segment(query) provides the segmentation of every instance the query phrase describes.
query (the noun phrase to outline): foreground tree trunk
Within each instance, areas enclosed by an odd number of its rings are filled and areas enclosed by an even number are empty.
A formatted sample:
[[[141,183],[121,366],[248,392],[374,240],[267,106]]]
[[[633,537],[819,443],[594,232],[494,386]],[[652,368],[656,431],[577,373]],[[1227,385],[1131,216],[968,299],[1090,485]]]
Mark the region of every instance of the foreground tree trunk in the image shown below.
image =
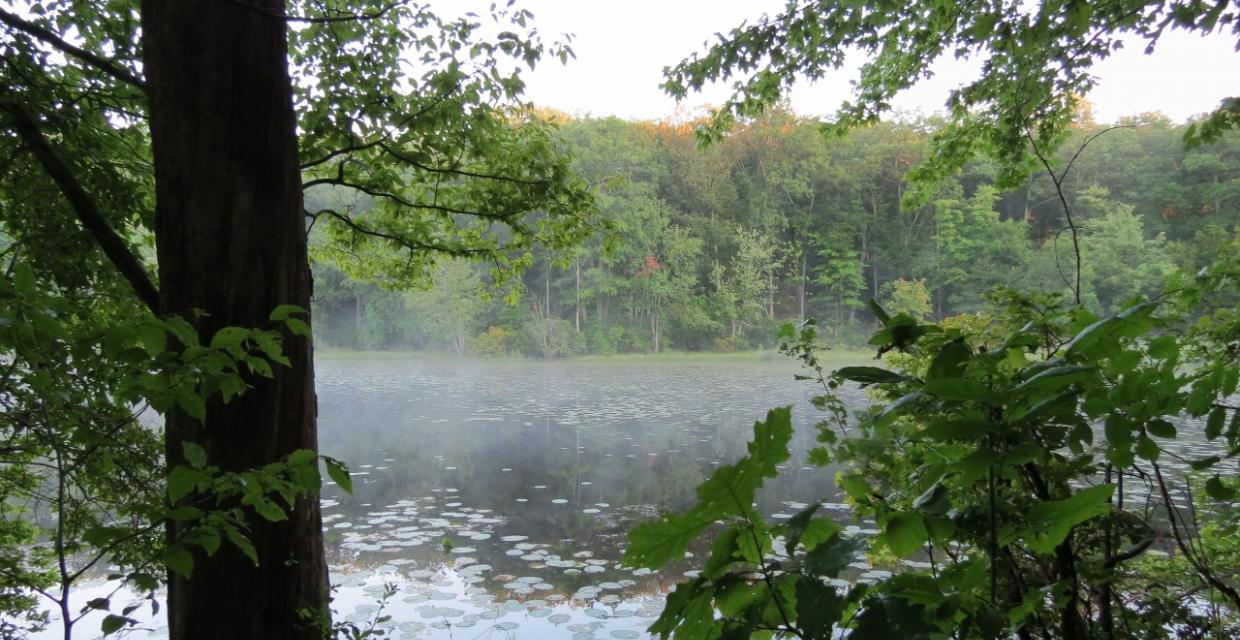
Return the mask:
[[[247,0],[243,4],[210,0],[143,0],[141,13],[156,183],[156,237],[158,250],[161,312],[191,319],[203,337],[226,325],[264,326],[276,305],[293,304],[309,310],[310,278],[307,260],[295,121],[287,63],[287,43],[282,3],[277,0]],[[300,620],[298,609],[322,610],[326,603],[326,569],[317,496],[303,498],[284,523],[250,518],[251,538],[262,564],[256,566],[227,543],[212,557],[197,556],[191,580],[170,575],[168,594],[169,628],[173,640],[201,639],[318,638],[321,634]],[[274,379],[252,379],[253,389],[229,404],[211,403],[204,425],[175,411],[167,417],[167,453],[170,466],[181,461],[183,441],[197,442],[206,449],[210,463],[229,471],[260,467],[300,448],[316,449],[315,400],[310,342],[286,333],[285,352],[292,366],[276,367]]]

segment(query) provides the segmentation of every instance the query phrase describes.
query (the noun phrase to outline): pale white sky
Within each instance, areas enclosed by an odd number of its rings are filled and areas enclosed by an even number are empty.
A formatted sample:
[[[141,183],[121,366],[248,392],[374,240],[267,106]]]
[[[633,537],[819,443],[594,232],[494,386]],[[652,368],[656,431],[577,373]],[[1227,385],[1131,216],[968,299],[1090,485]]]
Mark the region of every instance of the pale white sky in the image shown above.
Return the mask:
[[[785,0],[518,0],[518,5],[534,12],[534,24],[545,37],[572,32],[577,59],[564,66],[546,60],[532,73],[527,73],[527,99],[571,113],[656,120],[673,114],[677,103],[659,90],[663,68],[703,48],[703,43],[718,33],[782,8]],[[1100,83],[1090,95],[1096,120],[1107,123],[1121,116],[1159,110],[1177,121],[1212,109],[1226,96],[1240,94],[1240,55],[1233,50],[1234,39],[1219,37],[1205,39],[1176,32],[1166,35],[1156,54],[1146,57],[1139,42],[1094,67]],[[952,60],[935,68],[936,75],[896,98],[896,108],[928,114],[941,110],[949,89],[969,78],[972,65]],[[804,115],[828,115],[849,95],[849,83],[855,72],[843,71],[812,86],[800,84],[790,97],[794,110]],[[434,3],[445,15],[472,10],[484,13],[490,2],[470,0],[440,0]],[[688,97],[686,108],[721,102],[727,94],[726,86]]]

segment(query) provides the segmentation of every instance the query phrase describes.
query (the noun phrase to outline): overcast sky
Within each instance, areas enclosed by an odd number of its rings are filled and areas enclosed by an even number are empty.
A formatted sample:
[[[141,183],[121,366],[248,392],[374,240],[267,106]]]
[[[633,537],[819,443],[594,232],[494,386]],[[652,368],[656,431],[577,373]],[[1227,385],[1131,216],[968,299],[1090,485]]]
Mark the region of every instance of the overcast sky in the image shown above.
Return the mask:
[[[535,13],[534,24],[545,37],[572,32],[577,59],[564,66],[546,61],[527,76],[527,97],[535,103],[576,114],[615,115],[627,118],[658,119],[672,115],[677,104],[659,90],[662,69],[703,48],[703,43],[718,33],[782,8],[785,0],[519,0],[518,5]],[[1094,68],[1101,84],[1089,95],[1097,121],[1108,122],[1122,116],[1158,110],[1178,121],[1213,109],[1224,96],[1240,94],[1240,55],[1233,50],[1234,40],[1225,37],[1208,39],[1176,33],[1165,36],[1156,54],[1145,57],[1138,42]],[[903,93],[895,102],[896,108],[928,114],[942,110],[948,90],[969,79],[974,66],[951,60],[935,69],[935,77]],[[849,93],[849,84],[856,72],[843,71],[812,86],[801,85],[790,95],[794,110],[804,115],[829,115]],[[440,0],[434,4],[445,14],[486,9],[489,3],[470,0]],[[720,102],[728,93],[720,86],[712,91],[690,96],[685,108]]]

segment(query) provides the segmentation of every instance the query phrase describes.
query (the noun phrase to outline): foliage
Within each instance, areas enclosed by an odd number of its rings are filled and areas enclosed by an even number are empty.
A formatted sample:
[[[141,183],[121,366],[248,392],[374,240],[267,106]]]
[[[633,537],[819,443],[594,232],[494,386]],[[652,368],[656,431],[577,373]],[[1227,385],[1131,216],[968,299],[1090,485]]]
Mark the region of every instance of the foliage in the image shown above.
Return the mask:
[[[994,163],[978,160],[944,181],[923,207],[899,207],[911,186],[903,174],[920,159],[941,121],[918,119],[876,124],[842,139],[823,138],[817,121],[779,110],[738,126],[700,158],[692,149],[692,123],[564,119],[558,133],[582,175],[595,185],[596,214],[611,227],[570,255],[539,252],[520,282],[528,298],[538,298],[543,312],[566,320],[585,336],[589,353],[653,351],[656,326],[663,350],[743,350],[769,346],[779,321],[814,316],[833,344],[862,345],[876,320],[861,300],[884,299],[884,290],[901,281],[923,281],[930,299],[926,319],[976,312],[996,285],[1025,290],[1069,290],[1074,258],[1054,184],[1040,174],[1009,190],[997,189]],[[1083,300],[1095,313],[1118,309],[1133,295],[1154,295],[1171,268],[1201,269],[1219,252],[1240,221],[1240,137],[1230,133],[1211,145],[1185,150],[1180,141],[1185,128],[1149,114],[1092,140],[1061,186],[1076,214],[1083,257]],[[352,348],[452,348],[436,326],[399,295],[359,281],[322,264],[316,266],[316,332],[324,345]],[[473,333],[495,324],[520,332],[536,318],[526,309],[497,300],[480,302]],[[1068,130],[1067,151],[1052,158],[1060,167],[1071,161],[1074,149],[1108,128],[1082,120]],[[360,213],[367,204],[339,191],[315,188],[316,206],[352,206]],[[665,265],[676,255],[672,270],[646,269],[648,256]]]
[[[95,598],[80,610],[73,609],[68,597],[77,583],[100,576],[106,563],[115,593],[126,586],[156,606],[155,593],[163,581],[164,568],[188,575],[194,564],[191,548],[213,555],[225,541],[258,562],[247,536],[246,511],[274,521],[287,518],[279,500],[287,507],[319,487],[318,455],[304,450],[260,469],[226,473],[209,464],[200,446],[186,443],[184,455],[189,464],[165,469],[162,437],[152,418],[175,408],[200,419],[213,396],[228,401],[250,389],[252,377],[270,377],[273,366],[284,366],[279,328],[307,333],[301,310],[289,307],[274,310],[268,329],[224,328],[205,345],[186,321],[137,315],[129,318],[101,317],[85,304],[48,287],[28,264],[16,261],[0,284],[0,352],[7,354],[0,385],[3,410],[0,414],[0,505],[0,577],[4,580],[6,616],[27,616],[29,627],[42,626],[36,594],[58,609],[66,635],[86,614],[103,611],[103,633],[112,633],[133,624],[134,602],[114,609],[110,597]],[[181,538],[166,540],[162,529],[168,518],[185,524]],[[339,476],[340,463],[329,460],[329,471]]]
[[[930,157],[916,170],[918,186],[950,176],[981,150],[1000,160],[999,184],[1015,187],[1037,166],[1029,162],[1030,152],[1045,153],[1059,146],[1084,97],[1097,81],[1089,70],[1134,37],[1152,51],[1168,28],[1203,34],[1228,31],[1240,38],[1240,21],[1230,3],[1155,2],[1117,3],[1054,1],[1030,7],[1017,3],[959,3],[936,0],[886,4],[791,0],[781,12],[733,29],[703,54],[697,54],[666,71],[665,91],[679,99],[709,83],[737,76],[733,94],[700,132],[707,140],[717,140],[738,120],[754,118],[775,105],[798,79],[815,81],[842,68],[850,51],[865,56],[852,99],[844,102],[824,128],[838,134],[870,125],[891,109],[892,97],[933,73],[933,63],[947,56],[981,59],[978,76],[952,90],[947,101],[949,120],[935,135]],[[1229,98],[1205,121],[1186,132],[1189,141],[1214,141],[1236,124],[1236,98]],[[922,188],[908,192],[910,203],[933,194]]]
[[[1002,297],[989,320],[930,324],[874,306],[884,326],[870,341],[897,367],[853,366],[827,374],[818,362],[814,324],[786,328],[784,351],[802,360],[825,391],[814,403],[826,411],[810,461],[838,464],[837,480],[857,518],[873,518],[880,531],[871,544],[899,558],[926,557],[929,570],[909,569],[876,584],[852,586],[843,593],[814,579],[828,619],[802,617],[800,591],[793,597],[770,582],[770,567],[796,563],[793,558],[773,557],[759,538],[737,554],[768,580],[730,583],[712,570],[738,538],[734,528],[724,529],[700,579],[679,585],[652,632],[680,638],[707,637],[726,629],[746,638],[764,631],[816,638],[837,622],[857,637],[1152,637],[1170,631],[1137,619],[1137,611],[1155,611],[1167,625],[1195,624],[1204,637],[1227,637],[1240,619],[1236,558],[1220,542],[1233,535],[1230,511],[1240,495],[1225,470],[1240,451],[1235,408],[1226,403],[1240,384],[1235,352],[1216,348],[1236,335],[1213,332],[1214,322],[1191,319],[1237,317],[1235,258],[1229,258],[1162,297],[1135,303],[1104,318],[1050,296]],[[690,511],[634,528],[625,561],[655,568],[679,556],[685,539],[699,535],[717,518],[739,518],[741,531],[786,533],[792,557],[801,524],[837,532],[835,523],[813,525],[815,505],[781,527],[766,526],[749,508],[754,476],[788,456],[769,453],[770,419],[756,430],[749,456],[732,468],[722,468],[699,488],[700,503]],[[1183,451],[1180,440],[1200,437],[1219,444],[1219,454],[1190,461],[1201,477],[1198,493],[1187,489],[1188,478],[1166,466]],[[879,402],[850,421],[836,392],[844,383],[866,387]],[[1171,545],[1180,574],[1176,581],[1157,581],[1169,568],[1141,559],[1152,547]],[[1209,499],[1227,514],[1199,530],[1188,521]],[[784,617],[770,614],[785,593],[784,609]],[[812,565],[814,547],[799,562]],[[722,618],[705,615],[711,602]],[[804,581],[790,570],[784,580]],[[1211,615],[1195,614],[1208,604]]]

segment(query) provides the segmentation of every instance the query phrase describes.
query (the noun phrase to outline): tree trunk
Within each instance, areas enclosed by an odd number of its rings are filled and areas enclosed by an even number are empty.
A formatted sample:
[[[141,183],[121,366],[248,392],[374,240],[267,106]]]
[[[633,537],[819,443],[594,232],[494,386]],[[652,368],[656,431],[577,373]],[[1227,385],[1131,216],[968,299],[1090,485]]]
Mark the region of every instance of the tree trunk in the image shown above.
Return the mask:
[[[579,334],[581,330],[581,321],[583,313],[580,296],[581,278],[580,259],[578,256],[575,260],[576,283],[575,286],[575,328]]]
[[[799,309],[799,320],[804,321],[805,317],[805,307],[806,301],[808,246],[803,246],[801,250],[801,258],[798,293]]]
[[[202,0],[143,0],[141,14],[156,186],[155,230],[159,263],[161,312],[191,320],[204,340],[224,325],[265,326],[274,307],[288,303],[309,310],[310,285],[296,132],[287,62],[287,41],[281,1],[253,0],[244,4]],[[327,604],[327,578],[318,495],[301,498],[286,521],[273,523],[249,513],[250,536],[261,563],[257,566],[226,542],[211,558],[197,552],[191,580],[170,574],[167,600],[170,635],[173,640],[321,638],[321,631],[301,621],[298,610],[322,611]],[[196,442],[205,448],[210,463],[230,472],[261,467],[299,449],[317,448],[312,354],[310,340],[284,332],[284,351],[292,365],[275,367],[273,379],[251,378],[252,390],[226,404],[210,401],[203,424],[176,410],[166,420],[166,450],[169,466],[181,463],[183,442]],[[171,522],[168,533],[176,538],[179,526]]]

